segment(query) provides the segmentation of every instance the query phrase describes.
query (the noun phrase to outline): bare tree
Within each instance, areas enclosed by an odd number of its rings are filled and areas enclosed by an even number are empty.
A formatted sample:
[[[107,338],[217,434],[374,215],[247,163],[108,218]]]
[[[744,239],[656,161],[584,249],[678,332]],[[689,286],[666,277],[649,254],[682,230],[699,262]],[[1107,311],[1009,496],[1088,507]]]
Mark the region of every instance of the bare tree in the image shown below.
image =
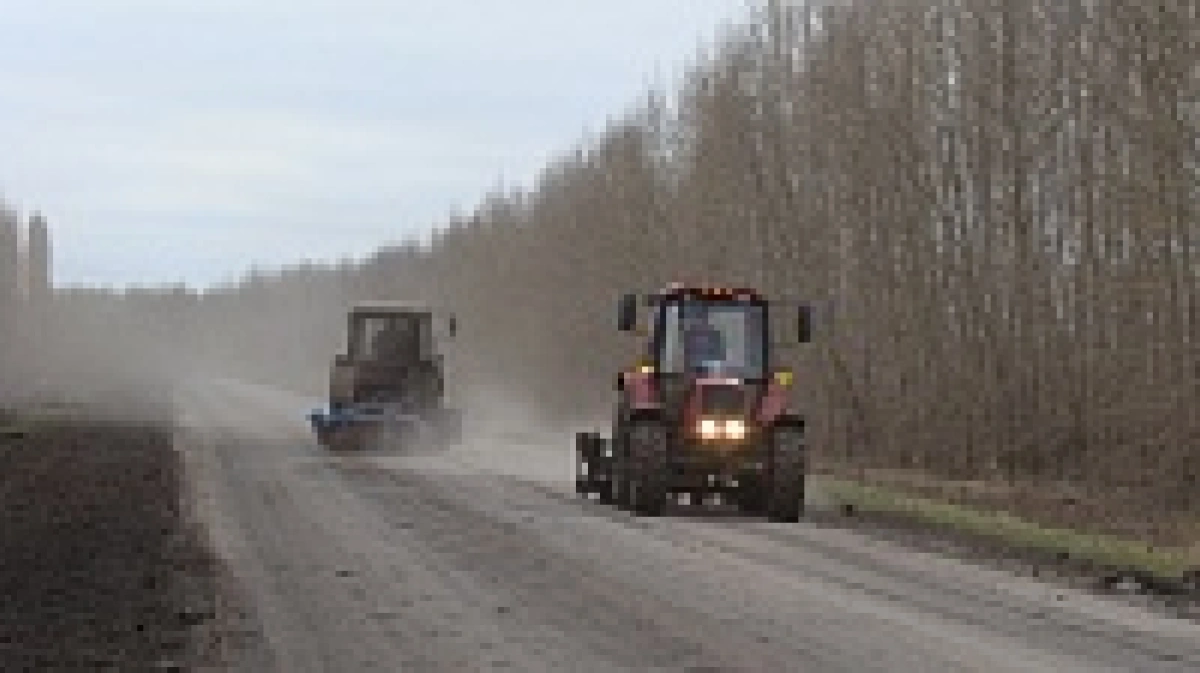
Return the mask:
[[[987,481],[994,490],[1078,491],[1099,501],[1093,523],[1150,525],[1161,512],[1195,509],[1198,422],[1197,223],[1198,29],[1196,0],[932,0],[824,2],[767,2],[698,56],[676,92],[654,91],[552,162],[534,184],[519,189],[499,184],[470,212],[451,214],[429,243],[403,242],[362,261],[249,275],[238,286],[199,294],[177,293],[153,312],[168,312],[211,366],[319,384],[338,333],[331,318],[351,297],[402,296],[436,301],[462,314],[463,335],[451,366],[466,379],[504,385],[530,396],[552,416],[589,415],[605,409],[612,370],[629,362],[633,349],[612,330],[612,302],[621,291],[649,289],[672,278],[761,285],[774,295],[820,303],[821,345],[788,358],[807,384],[797,398],[813,420],[820,460],[868,479],[900,475],[933,483]],[[300,327],[304,336],[280,348],[274,323]],[[134,313],[152,310],[143,297]]]

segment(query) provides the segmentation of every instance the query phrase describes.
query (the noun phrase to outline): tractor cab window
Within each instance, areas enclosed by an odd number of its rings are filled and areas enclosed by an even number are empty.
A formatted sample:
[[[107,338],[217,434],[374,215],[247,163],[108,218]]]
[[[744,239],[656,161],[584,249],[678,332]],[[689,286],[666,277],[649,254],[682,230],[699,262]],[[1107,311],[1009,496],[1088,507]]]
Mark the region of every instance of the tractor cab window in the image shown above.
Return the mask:
[[[399,316],[372,316],[363,319],[357,346],[358,353],[365,359],[395,362],[410,362],[422,358],[430,343],[429,329],[422,329],[421,319],[413,316],[397,315]]]
[[[660,371],[667,374],[695,373],[746,379],[764,378],[764,354],[766,346],[765,313],[762,305],[741,301],[684,299],[666,304],[660,313],[661,321],[657,343],[660,350],[658,359]]]

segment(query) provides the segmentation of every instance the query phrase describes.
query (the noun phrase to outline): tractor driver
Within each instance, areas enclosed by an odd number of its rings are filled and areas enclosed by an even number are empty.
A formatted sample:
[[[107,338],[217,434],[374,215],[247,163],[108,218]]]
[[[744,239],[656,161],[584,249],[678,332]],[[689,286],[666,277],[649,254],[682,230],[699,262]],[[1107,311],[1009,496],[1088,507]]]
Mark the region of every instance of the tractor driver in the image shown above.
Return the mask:
[[[373,340],[373,351],[377,359],[392,362],[403,362],[411,358],[415,348],[413,331],[409,323],[399,320],[388,320],[384,328],[378,331]]]
[[[724,361],[726,356],[726,349],[722,333],[710,323],[707,310],[703,307],[695,307],[685,314],[683,338],[684,348],[684,360],[688,369],[698,369],[705,361]]]

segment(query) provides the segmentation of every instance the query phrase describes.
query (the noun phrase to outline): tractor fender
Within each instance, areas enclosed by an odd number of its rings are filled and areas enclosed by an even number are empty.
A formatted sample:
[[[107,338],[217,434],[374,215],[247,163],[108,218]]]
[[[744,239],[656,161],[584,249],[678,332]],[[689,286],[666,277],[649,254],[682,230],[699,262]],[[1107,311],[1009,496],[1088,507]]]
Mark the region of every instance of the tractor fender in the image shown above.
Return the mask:
[[[777,416],[773,423],[773,427],[798,430],[802,432],[806,429],[806,420],[801,416],[792,412],[787,412]]]
[[[630,408],[627,418],[627,423],[640,422],[662,422],[664,417],[661,407],[656,406],[652,407]]]
[[[612,441],[615,447],[619,446],[623,438],[624,431],[630,424],[646,422],[661,423],[665,421],[664,411],[660,406],[632,407],[623,404],[619,410],[614,424]]]
[[[640,410],[658,410],[661,406],[657,392],[657,388],[653,375],[640,372],[624,372],[622,376],[622,388],[625,395],[629,409],[633,412]]]
[[[789,402],[787,388],[772,380],[768,385],[758,410],[758,422],[764,426],[770,426],[780,421],[783,417],[792,415],[786,410]]]

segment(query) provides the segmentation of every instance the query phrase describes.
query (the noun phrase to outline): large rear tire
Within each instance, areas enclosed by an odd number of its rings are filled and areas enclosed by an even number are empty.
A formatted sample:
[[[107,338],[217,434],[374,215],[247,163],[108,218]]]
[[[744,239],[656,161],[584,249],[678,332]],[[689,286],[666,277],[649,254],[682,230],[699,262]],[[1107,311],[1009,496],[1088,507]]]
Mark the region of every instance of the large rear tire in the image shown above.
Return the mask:
[[[668,459],[670,436],[668,428],[660,420],[634,420],[627,429],[629,446],[629,464],[632,474],[627,473],[623,491],[632,487],[630,502],[635,513],[642,516],[660,516],[666,507],[669,491]]]
[[[770,483],[767,510],[768,517],[771,521],[792,523],[799,521],[804,509],[806,470],[807,457],[803,426],[799,425],[781,425],[774,429],[772,435],[772,463],[770,467]]]

